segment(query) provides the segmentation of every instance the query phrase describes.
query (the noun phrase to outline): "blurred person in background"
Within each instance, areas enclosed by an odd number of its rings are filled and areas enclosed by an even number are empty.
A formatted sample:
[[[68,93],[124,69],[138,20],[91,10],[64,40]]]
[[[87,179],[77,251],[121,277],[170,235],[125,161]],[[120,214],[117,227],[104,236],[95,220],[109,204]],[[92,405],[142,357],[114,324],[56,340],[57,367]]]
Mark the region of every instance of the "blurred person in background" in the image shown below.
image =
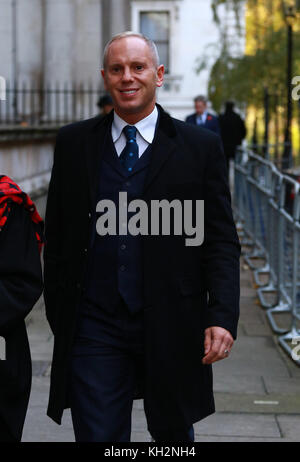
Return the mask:
[[[236,151],[237,146],[240,146],[242,142],[246,135],[246,129],[245,124],[241,117],[234,110],[234,103],[228,100],[225,104],[225,112],[219,116],[219,120],[221,131],[221,136],[223,144],[224,152],[226,157],[228,172],[229,170],[229,163],[230,159],[234,159]]]
[[[220,133],[220,129],[218,121],[218,117],[215,116],[207,111],[207,100],[205,96],[201,95],[194,98],[195,113],[192,114],[186,117],[186,122],[194,125],[198,125],[210,130],[219,135]]]
[[[113,103],[112,99],[110,95],[105,95],[101,97],[100,97],[98,101],[97,106],[99,107],[100,113],[100,117],[104,117],[106,115],[110,113],[113,108]]]
[[[0,442],[16,442],[21,441],[23,427],[27,410],[31,387],[31,357],[25,323],[25,318],[39,298],[43,289],[40,253],[43,242],[43,223],[32,200],[7,176],[0,175],[0,337],[5,338],[5,361],[2,354],[0,365]]]

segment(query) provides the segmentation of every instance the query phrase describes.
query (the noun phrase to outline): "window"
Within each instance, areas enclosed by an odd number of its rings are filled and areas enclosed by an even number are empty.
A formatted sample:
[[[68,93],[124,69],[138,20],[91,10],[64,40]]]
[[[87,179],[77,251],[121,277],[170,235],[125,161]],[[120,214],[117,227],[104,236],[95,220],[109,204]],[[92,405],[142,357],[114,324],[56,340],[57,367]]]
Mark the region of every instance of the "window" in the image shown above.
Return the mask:
[[[140,25],[139,29],[141,33],[145,35],[154,41],[157,46],[160,59],[160,62],[165,65],[166,73],[169,73],[170,65],[170,45],[169,41],[170,33],[170,15],[168,11],[164,12],[164,11],[155,12],[151,11],[152,12],[140,12]]]

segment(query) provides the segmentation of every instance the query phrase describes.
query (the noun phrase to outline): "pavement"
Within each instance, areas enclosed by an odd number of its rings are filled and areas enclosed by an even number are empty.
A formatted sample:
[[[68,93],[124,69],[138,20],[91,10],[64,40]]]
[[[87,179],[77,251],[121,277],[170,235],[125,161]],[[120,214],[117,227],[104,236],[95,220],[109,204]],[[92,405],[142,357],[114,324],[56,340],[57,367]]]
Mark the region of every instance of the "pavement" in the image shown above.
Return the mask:
[[[252,272],[241,257],[241,312],[237,338],[229,358],[214,364],[214,386],[216,406],[216,413],[195,424],[195,442],[300,442],[300,367],[293,362],[280,347],[268,323],[265,312],[258,302]],[[53,422],[46,414],[49,390],[49,377],[53,344],[53,339],[45,317],[43,299],[41,298],[26,320],[33,363],[33,379],[31,395],[23,435],[23,442],[74,442],[70,410],[65,410],[61,427]],[[136,400],[134,404],[132,418],[132,442],[150,442],[150,436],[147,429],[142,400]]]

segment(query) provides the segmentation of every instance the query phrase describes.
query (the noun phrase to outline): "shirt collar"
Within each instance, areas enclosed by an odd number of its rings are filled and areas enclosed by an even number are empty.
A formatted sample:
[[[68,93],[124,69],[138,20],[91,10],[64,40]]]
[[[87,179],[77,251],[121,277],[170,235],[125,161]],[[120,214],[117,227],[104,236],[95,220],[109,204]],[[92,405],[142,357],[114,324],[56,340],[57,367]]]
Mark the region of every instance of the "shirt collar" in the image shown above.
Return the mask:
[[[207,117],[207,115],[208,111],[206,110],[201,114],[196,114],[196,117],[203,120],[203,119]]]
[[[155,104],[154,110],[146,117],[135,124],[134,124],[137,129],[139,133],[144,139],[144,140],[150,144],[152,143],[154,137],[157,119],[158,117],[158,110]],[[112,125],[112,137],[114,144],[120,137],[123,129],[128,123],[118,116],[114,110],[114,117]]]

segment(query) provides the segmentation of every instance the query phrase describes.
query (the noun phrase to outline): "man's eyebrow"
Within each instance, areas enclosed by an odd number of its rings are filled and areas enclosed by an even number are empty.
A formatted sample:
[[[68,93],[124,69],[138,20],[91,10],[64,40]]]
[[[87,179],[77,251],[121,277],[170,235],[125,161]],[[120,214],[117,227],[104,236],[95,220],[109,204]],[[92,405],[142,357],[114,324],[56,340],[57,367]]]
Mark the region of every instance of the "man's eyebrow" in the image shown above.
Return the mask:
[[[133,60],[130,62],[130,66],[139,65],[147,66],[148,64],[146,60],[140,59],[136,59],[138,60]],[[119,62],[115,62],[108,65],[109,70],[110,69],[116,67],[123,67],[124,65],[124,64]]]

